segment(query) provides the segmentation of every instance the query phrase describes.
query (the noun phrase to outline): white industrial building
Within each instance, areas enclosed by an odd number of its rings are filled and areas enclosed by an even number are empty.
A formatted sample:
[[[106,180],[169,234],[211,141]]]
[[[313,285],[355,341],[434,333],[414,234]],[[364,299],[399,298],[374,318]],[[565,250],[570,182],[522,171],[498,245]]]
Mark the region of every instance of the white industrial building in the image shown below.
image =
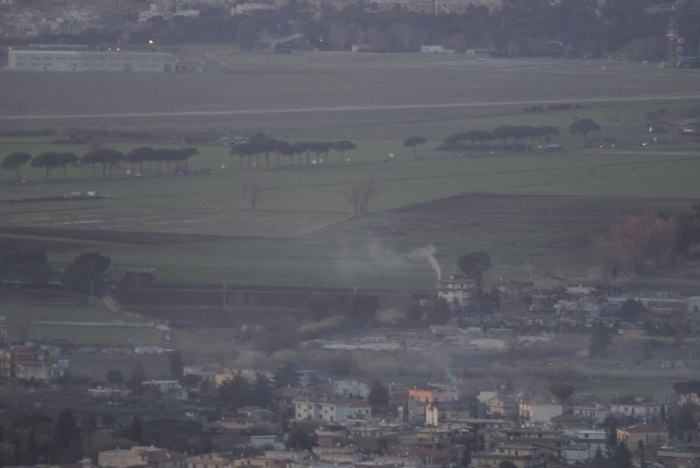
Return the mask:
[[[175,58],[171,53],[118,51],[103,52],[81,51],[25,50],[10,50],[8,56],[8,68],[13,71],[62,72],[99,72],[103,71],[150,72],[168,73],[175,71]]]

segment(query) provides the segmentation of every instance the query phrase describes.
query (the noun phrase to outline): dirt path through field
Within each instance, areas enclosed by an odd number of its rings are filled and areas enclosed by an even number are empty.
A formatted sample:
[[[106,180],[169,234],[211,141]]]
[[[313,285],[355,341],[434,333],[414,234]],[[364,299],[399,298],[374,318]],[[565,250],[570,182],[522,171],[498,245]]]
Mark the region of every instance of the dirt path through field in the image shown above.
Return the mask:
[[[124,310],[121,305],[116,302],[111,296],[104,296],[102,300],[105,307],[110,311],[116,314],[122,315],[129,318],[134,319],[144,320],[147,318],[142,315],[137,313]]]

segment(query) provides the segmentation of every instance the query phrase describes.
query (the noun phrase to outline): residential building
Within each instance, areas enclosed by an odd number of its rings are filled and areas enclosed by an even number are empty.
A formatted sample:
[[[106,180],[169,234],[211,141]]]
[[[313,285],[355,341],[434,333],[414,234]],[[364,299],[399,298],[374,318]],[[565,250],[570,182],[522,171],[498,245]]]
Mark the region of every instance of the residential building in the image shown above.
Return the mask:
[[[426,408],[426,415],[425,422],[426,426],[438,426],[440,423],[445,422],[456,421],[469,419],[471,415],[469,404],[459,401],[448,401],[450,402],[436,403],[431,403]]]
[[[559,416],[563,413],[563,409],[562,405],[534,399],[524,399],[519,402],[519,416],[521,424],[534,424],[549,423],[553,417]]]
[[[185,468],[233,468],[233,461],[240,458],[232,453],[209,453],[207,454],[199,455],[186,458],[185,463]]]
[[[417,13],[432,14],[436,14],[436,0],[398,0],[398,3],[402,6],[408,11]]]
[[[490,452],[478,452],[472,454],[472,467],[477,468],[498,468],[501,462],[506,461],[510,461],[518,468],[539,468],[543,466],[543,460],[537,448],[533,446],[519,445],[503,445]]]
[[[371,407],[362,400],[350,399],[342,400],[314,400],[294,401],[294,419],[299,420],[314,420],[328,422],[342,422],[350,419],[365,418],[371,416]]]
[[[212,433],[227,433],[248,431],[254,429],[260,431],[269,431],[274,430],[275,425],[265,420],[256,417],[252,418],[242,416],[238,417],[223,417],[218,420],[210,422],[204,424],[203,429],[205,432]]]
[[[276,8],[274,6],[263,3],[243,3],[238,5],[231,7],[230,12],[231,15],[250,14],[254,12],[266,10],[273,10]]]
[[[668,467],[691,468],[696,468],[700,467],[700,446],[696,445],[687,445],[680,447],[659,447],[656,451],[656,459],[664,466]]]
[[[155,11],[164,15],[170,15],[178,11],[178,0],[154,0],[151,4],[151,11]]]
[[[162,396],[171,396],[180,401],[186,401],[188,398],[188,391],[176,380],[147,380],[142,383],[143,386],[157,388]]]
[[[47,382],[55,380],[63,376],[64,370],[55,365],[51,366],[47,366],[40,362],[34,362],[30,363],[19,363],[16,367],[16,379],[33,380],[43,382]]]
[[[603,429],[578,429],[569,434],[573,436],[571,441],[578,444],[585,444],[590,446],[590,451],[593,453],[600,448],[603,453],[606,449],[608,441],[606,431]]]
[[[90,397],[97,398],[105,398],[124,397],[129,395],[130,391],[126,389],[110,387],[98,387],[96,388],[88,388],[88,393]]]
[[[595,451],[591,451],[591,446],[587,444],[577,444],[571,443],[561,449],[559,455],[563,462],[571,465],[578,464],[585,464],[595,453]]]
[[[18,378],[17,371],[18,365],[24,364],[25,365],[30,364],[35,365],[40,364],[43,360],[43,355],[35,346],[11,346],[4,349],[0,349],[0,376],[5,377],[14,378]]]
[[[578,285],[580,286],[570,286],[566,287],[566,292],[572,299],[579,298],[583,298],[588,296],[592,296],[596,291],[594,287],[590,287],[584,286]]]
[[[529,441],[559,441],[562,437],[562,432],[554,430],[537,429],[525,427],[515,427],[513,428],[503,429],[498,432],[504,435],[507,440],[518,440],[519,443],[533,443]]]
[[[413,389],[409,389],[409,399],[425,403],[442,403],[452,401],[457,401],[459,398],[459,393],[456,387],[452,386],[434,385],[428,385],[419,387],[415,385]]]
[[[347,431],[346,427],[338,424],[320,424],[316,431],[315,431],[318,437],[318,443],[319,447],[336,447],[347,435]]]
[[[158,448],[152,446],[148,447],[138,446],[130,449],[119,449],[107,451],[102,451],[98,453],[98,466],[101,468],[125,468],[133,466],[137,466],[151,468],[185,468],[185,455],[171,450]]]
[[[626,300],[633,299],[639,301],[650,311],[655,312],[674,312],[672,311],[682,312],[689,311],[691,301],[687,298],[681,297],[679,293],[669,292],[641,292],[637,297],[628,295],[608,298],[608,303],[611,305],[621,306]]]
[[[630,395],[624,395],[613,399],[611,404],[610,411],[612,414],[623,415],[641,419],[647,422],[656,417],[660,417],[662,413],[666,413],[667,408],[665,403],[656,402],[654,399],[647,397],[641,397]]]
[[[283,436],[279,436],[274,434],[267,435],[250,435],[250,445],[257,449],[267,448],[272,447],[278,454],[280,450],[284,450],[285,446],[283,440]]]
[[[366,399],[369,392],[369,388],[367,384],[357,381],[341,380],[337,380],[332,382],[333,393],[338,396],[345,398],[359,398]]]
[[[272,393],[272,404],[281,410],[288,410],[291,412],[294,408],[294,401],[298,399],[303,397],[300,390],[295,388],[289,387],[281,387],[276,389]]]
[[[637,447],[640,441],[643,442],[645,446],[653,445],[664,444],[668,441],[668,434],[666,430],[660,427],[644,424],[638,424],[636,425],[617,429],[617,439],[618,443],[624,443],[631,447]]]
[[[553,307],[558,315],[574,315],[592,318],[596,318],[600,316],[603,308],[597,303],[593,302],[592,300],[588,300],[566,301],[562,300],[557,302]]]
[[[594,402],[588,405],[575,405],[573,408],[573,413],[577,418],[597,424],[601,424],[610,412],[609,406],[595,402]]]
[[[262,408],[255,406],[244,406],[237,409],[237,413],[248,418],[256,418],[261,420],[265,419],[269,420],[273,418],[274,414],[273,412],[267,409]]]
[[[444,299],[448,304],[453,305],[464,306],[468,305],[472,290],[476,285],[474,281],[465,277],[454,275],[448,278],[438,281],[438,299]]]
[[[208,384],[212,390],[215,386],[215,379],[216,373],[197,366],[183,366],[183,376],[190,375],[195,375],[201,377],[201,382],[208,382]]]
[[[488,414],[492,416],[498,414],[505,418],[517,419],[519,414],[519,407],[517,399],[515,396],[504,396],[506,395],[493,398],[486,403],[489,408]]]
[[[425,447],[402,447],[389,450],[389,455],[403,455],[407,457],[412,457],[418,460],[420,466],[430,466],[434,467],[439,466],[446,466],[456,459],[458,455],[441,450]]]

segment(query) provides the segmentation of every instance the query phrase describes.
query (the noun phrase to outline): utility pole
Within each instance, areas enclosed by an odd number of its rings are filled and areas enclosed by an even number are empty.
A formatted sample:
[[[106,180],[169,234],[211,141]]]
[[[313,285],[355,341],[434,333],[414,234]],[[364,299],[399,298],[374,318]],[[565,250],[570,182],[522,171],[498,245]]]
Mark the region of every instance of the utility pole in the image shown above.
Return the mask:
[[[560,308],[559,313],[559,341],[558,339],[559,345],[559,355],[561,358],[562,352],[562,311]]]

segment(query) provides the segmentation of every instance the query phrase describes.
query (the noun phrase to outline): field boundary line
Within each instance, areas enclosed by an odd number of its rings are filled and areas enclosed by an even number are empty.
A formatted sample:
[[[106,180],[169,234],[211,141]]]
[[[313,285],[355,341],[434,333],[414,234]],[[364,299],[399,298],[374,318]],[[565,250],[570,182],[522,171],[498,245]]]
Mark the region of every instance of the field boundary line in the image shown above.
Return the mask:
[[[52,120],[131,118],[150,118],[173,117],[204,116],[257,115],[299,113],[349,112],[366,111],[402,110],[487,107],[562,104],[574,101],[581,103],[636,102],[687,100],[700,98],[700,94],[690,94],[686,95],[659,95],[655,96],[576,98],[569,99],[483,102],[424,104],[402,104],[369,106],[347,105],[341,105],[334,107],[319,107],[276,109],[219,110],[153,112],[112,113],[64,114],[24,115],[0,115],[0,120]]]

